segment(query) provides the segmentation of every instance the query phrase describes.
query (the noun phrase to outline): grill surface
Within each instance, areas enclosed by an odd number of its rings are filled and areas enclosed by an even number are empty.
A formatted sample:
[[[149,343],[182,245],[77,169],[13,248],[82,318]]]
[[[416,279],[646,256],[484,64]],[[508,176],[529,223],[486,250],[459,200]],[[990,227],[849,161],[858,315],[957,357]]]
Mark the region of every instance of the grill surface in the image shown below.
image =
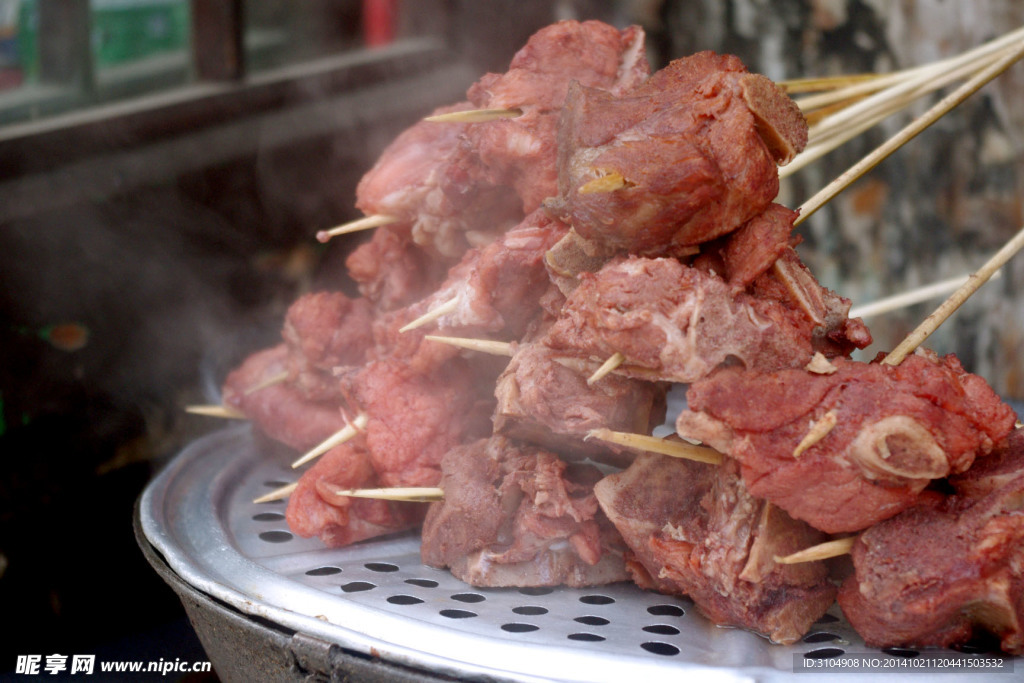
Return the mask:
[[[781,647],[744,630],[713,627],[687,600],[659,595],[625,584],[589,589],[476,589],[420,562],[417,534],[403,534],[342,549],[325,549],[318,540],[295,537],[284,521],[284,502],[255,505],[251,500],[298,477],[288,464],[294,456],[254,437],[246,424],[203,437],[186,449],[146,488],[138,508],[143,534],[184,582],[246,614],[397,664],[454,676],[506,680],[621,681],[633,676],[647,681],[678,680],[681,675],[699,673],[703,680],[789,680],[796,666],[819,665],[824,668],[800,674],[808,682],[828,675],[866,655],[879,659],[879,666],[864,674],[873,682],[919,670],[915,665],[932,656],[972,659],[982,653],[867,648],[834,607],[797,646]],[[932,676],[960,678],[967,668],[949,668]],[[994,680],[1014,678],[1014,674],[992,674]]]

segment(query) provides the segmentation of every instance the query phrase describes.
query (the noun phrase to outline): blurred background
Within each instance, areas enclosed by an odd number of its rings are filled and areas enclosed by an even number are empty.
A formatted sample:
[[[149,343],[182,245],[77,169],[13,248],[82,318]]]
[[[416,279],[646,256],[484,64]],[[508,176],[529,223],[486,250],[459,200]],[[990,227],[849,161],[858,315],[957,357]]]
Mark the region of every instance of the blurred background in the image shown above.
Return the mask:
[[[213,420],[184,414],[185,404],[213,402],[224,373],[248,352],[278,340],[284,308],[300,293],[313,288],[350,289],[341,264],[360,237],[318,245],[313,233],[355,217],[354,185],[391,138],[437,105],[462,100],[466,88],[485,71],[503,71],[515,50],[538,28],[558,19],[579,18],[645,26],[652,66],[705,48],[739,55],[751,69],[777,80],[834,74],[889,71],[956,54],[1024,23],[1024,4],[1013,0],[641,0],[628,1],[288,0],[0,0],[0,611],[18,626],[0,644],[0,674],[13,669],[16,654],[119,652],[122,658],[201,658],[174,595],[147,565],[132,537],[132,506],[148,479],[188,442],[219,427]],[[1024,224],[1024,65],[1017,65],[801,225],[801,255],[823,283],[859,304],[973,270]],[[1024,399],[1024,257],[1018,257],[928,343],[941,353],[954,352],[1007,398]],[[781,201],[794,208],[931,103],[883,123],[785,182]],[[934,302],[866,321],[877,341],[866,357],[892,347],[934,307]]]

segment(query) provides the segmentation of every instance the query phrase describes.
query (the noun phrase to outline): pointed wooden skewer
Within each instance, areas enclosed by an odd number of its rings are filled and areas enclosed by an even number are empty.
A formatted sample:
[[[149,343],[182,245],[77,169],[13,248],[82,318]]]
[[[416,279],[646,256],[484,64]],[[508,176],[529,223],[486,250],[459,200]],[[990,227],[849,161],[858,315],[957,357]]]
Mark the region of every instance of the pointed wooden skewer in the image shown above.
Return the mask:
[[[361,412],[356,417],[351,424],[347,425],[302,456],[290,465],[293,469],[301,466],[320,456],[333,448],[346,442],[355,436],[366,427],[368,420],[368,414]]]
[[[513,108],[509,109],[483,109],[459,111],[425,117],[423,121],[446,123],[475,123],[486,122],[499,119],[511,119],[519,117],[523,114],[522,110],[518,108]]]
[[[827,436],[836,425],[838,421],[837,411],[830,410],[812,425],[808,433],[795,448],[793,452],[794,459],[799,457],[803,452],[820,442]]]
[[[187,413],[227,419],[247,419],[246,415],[232,408],[221,405],[191,405],[184,408]]]
[[[332,495],[337,496],[413,502],[433,502],[443,500],[444,494],[442,489],[435,487],[404,487],[365,489],[346,489],[325,483],[319,485]]]
[[[604,362],[587,380],[587,384],[591,385],[610,374],[625,362],[626,358],[621,352],[616,352]]]
[[[459,297],[457,296],[435,307],[419,317],[400,328],[399,332],[403,333],[417,328],[427,324],[443,316],[456,310],[459,303]]]
[[[280,487],[262,496],[257,497],[253,501],[253,503],[261,503],[270,502],[287,498],[297,487],[297,481]]]
[[[247,396],[274,385],[285,382],[289,377],[289,372],[286,370],[274,375],[273,375],[265,379],[261,382],[245,390],[243,395]]]
[[[514,355],[515,348],[512,343],[500,341],[469,338],[454,337],[431,335],[426,335],[424,339],[447,344],[458,347],[481,352],[493,355],[501,355],[511,357]]]
[[[847,554],[851,551],[857,536],[853,536],[826,542],[816,545],[786,556],[774,556],[774,562],[781,564],[791,564],[822,560]]]
[[[889,365],[898,365],[911,353],[915,351],[929,336],[1015,254],[1024,246],[1024,226],[1018,233],[992,257],[913,331],[880,362]]]
[[[962,286],[970,279],[970,275],[955,277],[910,290],[906,292],[888,297],[863,305],[851,307],[847,317],[854,318],[861,318],[870,317],[902,309],[929,299],[950,293]],[[1001,276],[1001,271],[997,271],[992,276],[993,281]]]
[[[387,215],[372,215],[349,222],[328,230],[323,230],[316,233],[316,239],[320,242],[325,243],[333,237],[354,232],[380,227],[398,222],[398,218]]]
[[[856,84],[876,81],[890,74],[864,73],[860,74],[850,74],[834,76],[799,78],[780,81],[776,83],[780,88],[788,94],[794,94],[810,92],[829,92]]]
[[[721,453],[709,447],[695,445],[681,441],[663,439],[646,435],[615,431],[605,428],[600,428],[589,431],[583,439],[587,440],[592,438],[631,448],[709,464],[721,464],[724,457]]]
[[[887,141],[874,150],[812,197],[799,208],[799,215],[793,225],[799,225],[855,180],[871,169],[903,145],[962,102],[988,82],[1005,71],[1024,55],[1024,40],[1010,52],[976,74],[952,93],[943,98],[926,112]]]

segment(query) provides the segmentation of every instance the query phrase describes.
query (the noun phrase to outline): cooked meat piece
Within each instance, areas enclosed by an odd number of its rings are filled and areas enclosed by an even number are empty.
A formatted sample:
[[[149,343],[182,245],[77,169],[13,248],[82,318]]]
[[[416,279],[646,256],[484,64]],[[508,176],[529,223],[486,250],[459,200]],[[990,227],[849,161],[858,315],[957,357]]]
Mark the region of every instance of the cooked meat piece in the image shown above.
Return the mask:
[[[912,508],[863,532],[854,543],[852,557],[855,573],[844,582],[838,598],[845,616],[869,646],[956,646],[986,632],[998,637],[1002,651],[1015,655],[1024,654],[1024,472],[979,498],[955,496],[945,499],[938,495],[926,495]]]
[[[418,526],[427,510],[423,503],[408,503],[333,495],[332,487],[344,489],[374,488],[379,485],[369,455],[361,445],[348,443],[334,448],[323,455],[299,479],[297,489],[289,496],[286,518],[289,528],[298,535],[306,538],[317,536],[327,547],[341,547],[366,539]]]
[[[358,285],[360,293],[375,304],[380,311],[389,311],[410,304],[427,296],[444,278],[453,261],[427,252],[413,242],[407,230],[393,226],[384,226],[374,230],[372,238],[359,246],[345,259],[349,275]]]
[[[688,407],[677,419],[678,434],[699,440],[739,460],[749,490],[817,528],[832,533],[862,530],[911,506],[930,481],[967,470],[977,456],[986,455],[1003,442],[1013,428],[1015,415],[980,377],[965,372],[954,355],[940,357],[924,351],[895,366],[834,359],[835,372],[825,375],[798,369],[764,372],[727,367],[692,385],[687,393]],[[814,424],[831,411],[837,423],[820,441],[794,454]]]
[[[806,125],[798,108],[781,90],[761,75],[750,74],[736,57],[705,52],[674,61],[622,97],[574,83],[563,106],[558,133],[558,197],[546,204],[553,214],[574,227],[583,237],[605,244],[609,249],[644,255],[661,255],[729,233],[764,211],[779,192],[777,162],[787,160],[806,143]],[[611,173],[622,177],[623,186],[610,191],[591,192],[585,185]]]
[[[534,447],[522,446],[497,436],[453,449],[442,460],[444,501],[432,504],[423,527],[421,553],[424,564],[440,568],[449,567],[456,577],[474,586],[591,586],[628,579],[622,560],[623,542],[599,509],[591,489],[601,473],[592,466],[567,465],[554,454]]]
[[[583,441],[589,430],[600,428],[647,434],[664,420],[666,385],[611,375],[589,386],[586,381],[596,368],[593,364],[581,364],[574,358],[563,359],[542,344],[520,344],[507,368],[498,379],[495,391],[497,406],[493,419],[495,432],[559,452],[569,461],[590,457],[606,463],[624,466],[633,460],[633,455],[625,449],[595,440]]]
[[[579,285],[568,298],[559,319],[552,327],[544,343],[555,350],[604,360],[618,351],[627,359],[619,371],[634,377],[686,383],[697,381],[722,363],[740,363],[749,368],[770,369],[804,366],[814,354],[815,324],[799,309],[769,297],[757,297],[747,293],[736,293],[719,277],[666,258],[631,257],[612,261],[596,273],[581,273]]]
[[[398,136],[384,151],[374,166],[361,180],[356,191],[356,207],[368,215],[387,215],[397,218],[416,244],[430,253],[457,259],[470,244],[470,235],[478,231],[493,236],[521,220],[520,200],[511,188],[481,183],[479,177],[483,172],[477,160],[461,151],[462,138],[470,124],[441,124],[421,120]],[[474,108],[468,102],[435,110],[435,114]]]
[[[417,373],[396,359],[377,360],[347,372],[339,378],[350,409],[364,411],[370,417],[365,432],[366,448],[382,486],[434,486],[439,479],[441,458],[451,447],[490,433],[493,408],[492,383],[482,381],[478,371],[462,359],[455,358],[428,373]]]
[[[282,336],[288,348],[288,381],[308,399],[316,401],[338,401],[338,383],[333,373],[334,366],[360,364],[373,344],[372,329],[374,315],[373,306],[365,299],[352,299],[339,292],[318,292],[302,296],[291,305],[286,313]]]
[[[980,499],[1013,480],[1024,475],[1024,429],[1017,428],[1012,431],[1005,446],[998,449],[988,456],[977,461],[964,473],[949,478],[949,482],[959,495],[971,499]]]
[[[271,438],[297,450],[304,451],[315,446],[345,425],[338,401],[316,401],[307,399],[303,392],[288,382],[276,382],[260,388],[268,379],[276,377],[286,371],[289,355],[287,346],[283,343],[275,347],[254,353],[226,377],[223,389],[223,404],[239,411],[252,421],[255,427]]]
[[[725,278],[736,292],[744,291],[760,276],[769,270],[783,254],[791,250],[790,236],[798,213],[778,204],[771,204],[765,211],[751,219],[728,237],[722,250],[722,256]]]
[[[828,579],[827,567],[821,562],[780,565],[773,560],[824,540],[824,535],[747,492],[734,462],[716,466],[644,453],[623,473],[609,475],[594,487],[599,503],[631,549],[627,564],[637,583],[643,588],[689,596],[709,619],[719,625],[739,626],[762,633],[776,642],[789,644],[798,641],[834,601],[835,589]]]
[[[467,148],[486,169],[489,183],[514,187],[522,202],[524,212],[529,213],[540,207],[542,201],[557,194],[558,182],[556,133],[559,113],[571,83],[576,82],[588,87],[617,94],[628,92],[644,81],[649,72],[644,49],[644,31],[635,26],[621,31],[598,21],[563,21],[539,30],[512,59],[508,72],[501,74],[487,74],[469,89],[467,97],[477,108],[520,109],[523,113],[519,117],[470,126],[466,131]]]
[[[441,334],[458,333],[465,336],[474,336],[484,333],[501,332],[503,338],[520,338],[528,325],[540,313],[539,300],[551,284],[545,264],[545,254],[569,230],[566,226],[547,217],[543,211],[535,211],[520,224],[487,246],[467,253],[459,264],[450,271],[448,278],[429,299],[426,310],[453,300],[458,302],[455,310],[438,318],[435,324]]]

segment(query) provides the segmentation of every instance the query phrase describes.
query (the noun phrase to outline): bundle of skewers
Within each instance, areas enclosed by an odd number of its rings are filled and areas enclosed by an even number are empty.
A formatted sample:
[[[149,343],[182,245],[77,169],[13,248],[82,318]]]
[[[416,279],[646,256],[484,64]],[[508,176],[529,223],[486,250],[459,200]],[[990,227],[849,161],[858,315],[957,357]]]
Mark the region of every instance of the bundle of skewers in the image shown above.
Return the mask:
[[[469,89],[466,102],[443,108],[400,135],[358,185],[356,205],[367,217],[317,236],[323,241],[361,229],[375,232],[345,263],[362,296],[323,291],[302,296],[287,311],[280,345],[253,354],[226,378],[219,414],[247,418],[266,435],[299,451],[299,481],[260,500],[288,497],[287,522],[294,532],[335,547],[422,526],[422,560],[476,586],[587,586],[630,580],[647,589],[689,596],[714,623],[744,627],[782,643],[795,643],[836,600],[868,644],[886,646],[956,645],[980,631],[995,633],[1007,653],[1024,654],[1024,444],[1013,412],[981,378],[920,346],[931,332],[1024,244],[1023,232],[988,262],[898,348],[867,363],[849,357],[872,342],[869,330],[843,297],[821,286],[797,253],[794,228],[856,178],[1024,55],[1020,30],[949,62],[882,77],[775,84],[730,56],[701,52],[649,73],[640,28],[616,29],[598,22],[561,22],[535,33],[504,74],[487,74]],[[776,203],[780,175],[817,158],[918,97],[959,80],[964,84],[795,211]],[[650,435],[666,418],[666,392],[687,384],[687,408],[674,418],[677,434],[662,439]],[[827,558],[852,553],[853,570],[838,589]],[[807,88],[822,93],[796,102],[787,93]],[[929,544],[938,535],[951,540],[940,549]]]

